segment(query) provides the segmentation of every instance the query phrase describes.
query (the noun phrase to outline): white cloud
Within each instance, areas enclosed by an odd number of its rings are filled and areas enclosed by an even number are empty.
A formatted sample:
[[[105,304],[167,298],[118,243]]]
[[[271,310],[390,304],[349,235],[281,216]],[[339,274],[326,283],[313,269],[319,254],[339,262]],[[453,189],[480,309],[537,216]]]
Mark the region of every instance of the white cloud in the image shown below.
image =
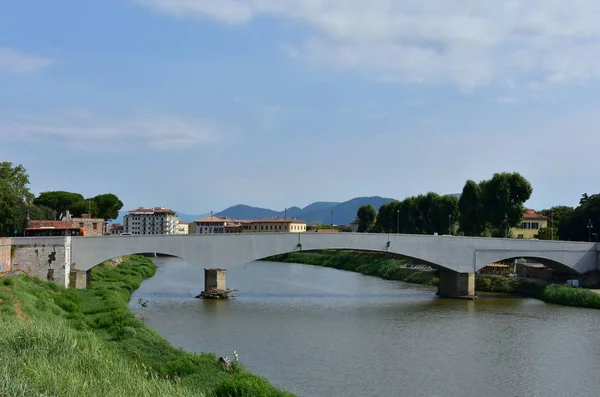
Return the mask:
[[[0,71],[3,71],[13,73],[32,73],[49,66],[53,64],[53,60],[35,55],[25,53],[9,47],[0,46]]]
[[[234,25],[244,24],[262,16],[284,18],[309,28],[311,32],[299,42],[282,46],[288,55],[331,67],[369,71],[375,78],[388,81],[446,84],[458,84],[464,87],[512,83],[561,84],[600,78],[600,3],[596,0],[509,0],[487,1],[453,0],[284,0],[132,0],[159,10],[181,16],[210,18]]]
[[[57,115],[43,116],[20,113],[8,113],[0,114],[0,141],[18,141],[44,143],[64,143],[77,148],[91,148],[96,149],[103,147],[134,149],[138,147],[149,147],[159,149],[166,149],[187,148],[205,144],[217,143],[222,137],[223,132],[212,123],[201,120],[171,115],[146,114],[120,118],[101,117],[86,109],[69,109]]]

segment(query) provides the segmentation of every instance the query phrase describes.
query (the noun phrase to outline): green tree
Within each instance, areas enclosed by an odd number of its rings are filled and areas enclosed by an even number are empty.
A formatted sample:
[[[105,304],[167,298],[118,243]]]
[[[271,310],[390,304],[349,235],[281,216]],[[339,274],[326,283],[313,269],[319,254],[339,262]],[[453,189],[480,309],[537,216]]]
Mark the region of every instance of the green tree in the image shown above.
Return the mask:
[[[506,229],[517,226],[522,221],[524,210],[523,204],[530,198],[533,190],[530,183],[522,176],[518,173],[504,173],[495,173],[491,180],[484,182],[481,189],[481,200],[482,208],[484,208],[483,217],[494,231],[498,235],[504,235]]]
[[[118,211],[123,208],[123,204],[116,195],[110,193],[108,194],[102,194],[94,197],[93,200],[97,207],[97,216],[106,220],[116,219],[119,216]]]
[[[461,230],[466,236],[481,236],[485,228],[485,222],[483,218],[483,212],[481,200],[481,185],[472,180],[468,180],[464,186],[458,203],[460,232]]]
[[[73,203],[69,208],[70,213],[74,217],[81,217],[82,214],[90,214],[94,217],[96,217],[98,213],[97,203],[92,199],[87,199],[83,200]]]
[[[546,227],[548,228],[540,228],[538,232],[534,237],[540,240],[559,240],[558,229],[559,228]]]
[[[358,232],[362,232],[369,231],[374,223],[376,219],[377,213],[373,206],[369,204],[367,204],[360,207],[357,212],[357,216],[359,221]]]
[[[31,202],[34,196],[29,190],[29,176],[22,165],[15,166],[10,162],[0,162],[0,235],[12,235],[15,229],[19,232],[23,230],[25,216],[23,212],[24,203]]]
[[[84,198],[81,194],[63,191],[53,191],[41,193],[34,201],[34,204],[47,207],[53,209],[56,214],[56,220],[60,219],[71,206],[76,203],[84,200]]]
[[[593,233],[600,233],[600,194],[595,194],[591,195],[583,194],[580,204],[569,216],[561,219],[558,228],[559,235],[561,240],[576,241],[586,241],[590,240],[595,241],[596,237]],[[589,224],[592,228],[587,228]]]

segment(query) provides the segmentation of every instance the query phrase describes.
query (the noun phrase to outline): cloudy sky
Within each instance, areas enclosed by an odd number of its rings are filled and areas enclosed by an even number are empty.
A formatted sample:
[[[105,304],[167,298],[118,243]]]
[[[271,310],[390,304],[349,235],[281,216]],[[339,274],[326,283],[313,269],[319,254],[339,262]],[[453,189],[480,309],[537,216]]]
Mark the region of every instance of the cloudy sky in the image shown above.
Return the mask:
[[[0,0],[0,159],[25,165],[30,174],[32,191],[71,190],[89,196],[110,191],[118,194],[128,210],[140,206],[164,206],[188,213],[202,213],[240,203],[279,209],[320,200],[343,201],[356,196],[377,195],[399,198],[429,191],[458,193],[467,179],[483,180],[500,171],[518,171],[531,181],[535,191],[528,204],[536,209],[561,204],[576,205],[581,194],[599,192],[600,100],[600,3],[596,0],[500,0],[494,1],[440,0]]]

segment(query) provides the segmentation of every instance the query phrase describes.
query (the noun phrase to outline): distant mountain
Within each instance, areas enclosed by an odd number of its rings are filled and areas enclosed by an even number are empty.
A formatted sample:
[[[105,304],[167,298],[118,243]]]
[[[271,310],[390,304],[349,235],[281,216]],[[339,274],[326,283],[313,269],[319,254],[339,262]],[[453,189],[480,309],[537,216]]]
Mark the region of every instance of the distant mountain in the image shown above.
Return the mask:
[[[365,204],[371,204],[377,211],[381,205],[394,200],[390,198],[377,197],[363,197],[355,198],[345,202],[315,202],[303,208],[295,207],[288,208],[287,213],[287,217],[300,219],[310,223],[316,223],[331,224],[332,209],[333,211],[334,224],[348,224],[354,220],[359,207]],[[276,211],[268,209],[248,206],[240,204],[226,209],[216,214],[234,219],[257,219],[273,217],[285,217],[285,211]]]

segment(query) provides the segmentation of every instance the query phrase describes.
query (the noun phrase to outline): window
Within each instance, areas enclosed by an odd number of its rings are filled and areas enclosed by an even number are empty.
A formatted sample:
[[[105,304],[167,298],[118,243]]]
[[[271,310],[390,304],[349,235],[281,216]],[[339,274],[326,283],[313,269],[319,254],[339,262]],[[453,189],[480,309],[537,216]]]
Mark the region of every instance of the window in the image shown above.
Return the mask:
[[[97,223],[93,223],[92,225],[94,230],[97,230],[97,225],[98,227]]]
[[[531,223],[531,229],[539,229],[539,223],[535,222]]]
[[[84,223],[83,222],[79,222],[79,227],[82,228],[84,227]]]

